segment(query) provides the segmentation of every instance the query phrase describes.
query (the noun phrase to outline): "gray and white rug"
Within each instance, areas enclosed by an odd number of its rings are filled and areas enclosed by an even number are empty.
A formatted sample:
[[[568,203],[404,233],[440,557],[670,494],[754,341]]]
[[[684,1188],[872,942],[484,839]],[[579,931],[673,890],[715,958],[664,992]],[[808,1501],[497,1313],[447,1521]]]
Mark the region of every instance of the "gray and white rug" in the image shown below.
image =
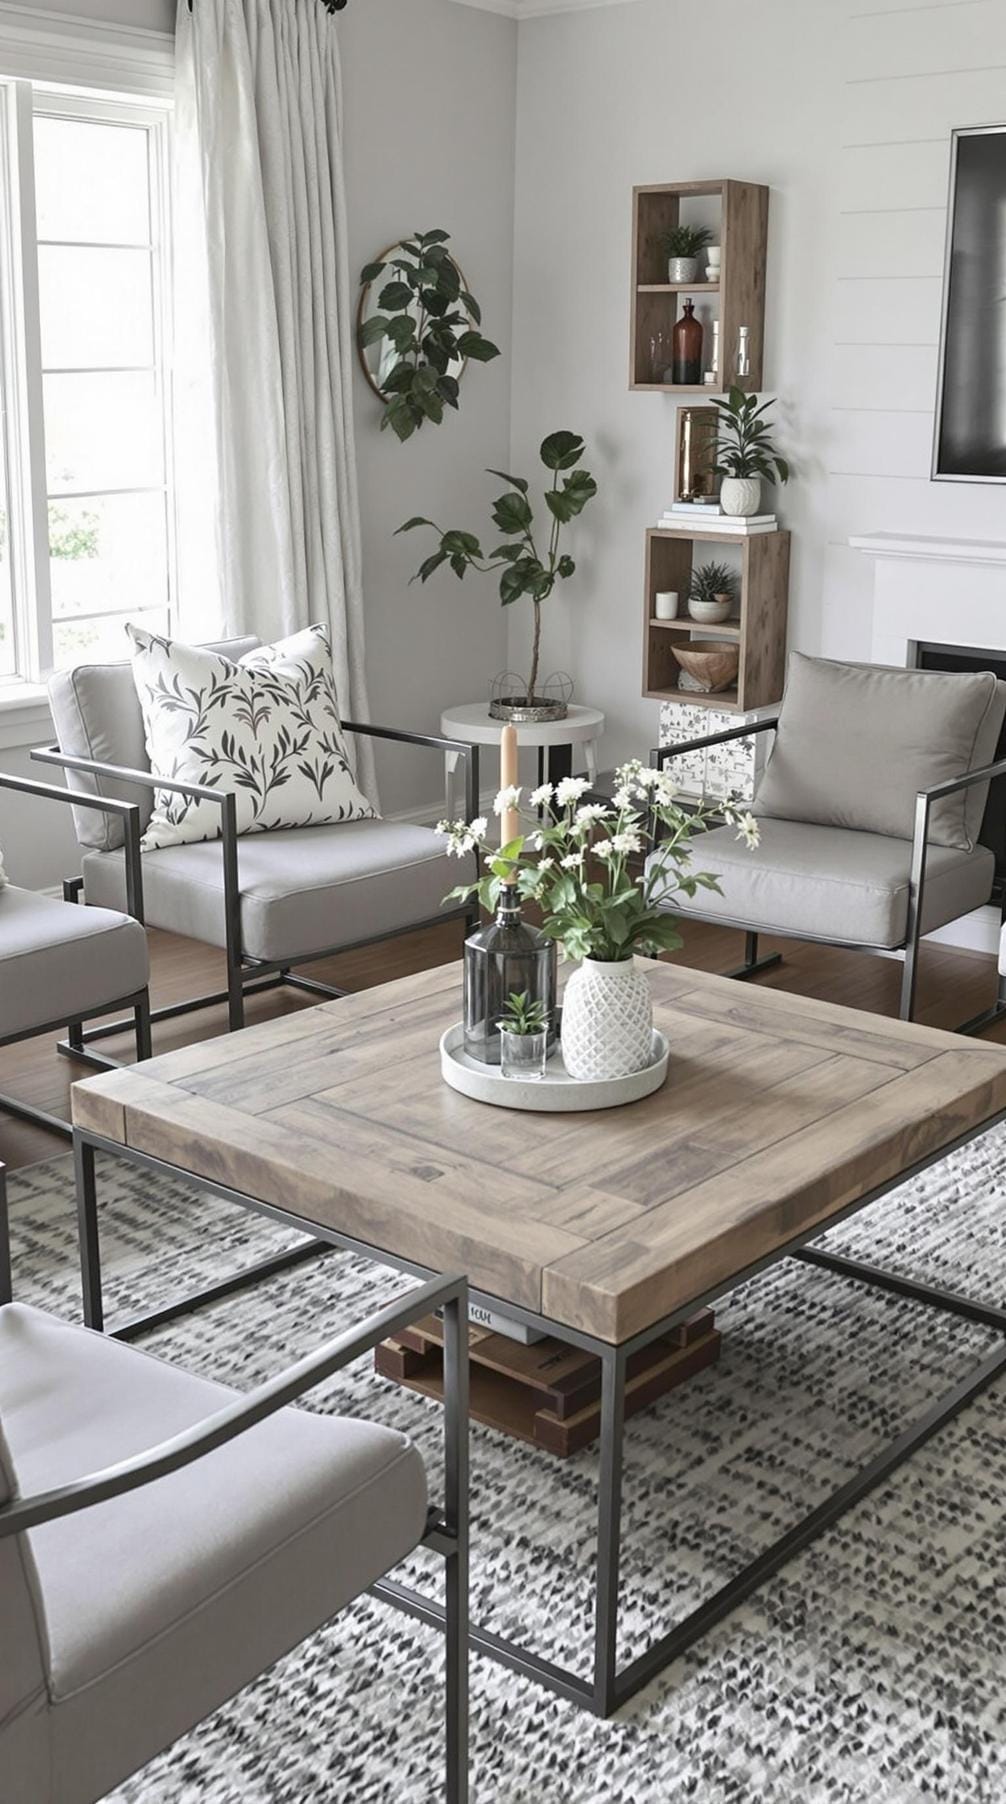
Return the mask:
[[[609,1722],[599,1722],[481,1659],[473,1662],[472,1751],[476,1804],[656,1804],[693,1798],[705,1804],[914,1804],[918,1800],[997,1804],[1006,1796],[1006,1582],[1004,1387],[989,1391],[885,1485]],[[791,1264],[749,1283],[718,1312],[725,1334],[722,1362],[628,1425],[622,1657],[630,1657],[835,1486],[993,1344],[984,1330]],[[441,1645],[434,1632],[365,1599],[116,1793],[116,1804],[430,1804],[440,1796]],[[529,1637],[545,1654],[587,1669],[596,1460],[591,1452],[564,1463],[476,1427],[473,1444],[473,1616],[498,1632]],[[1006,1130],[998,1129],[831,1235],[831,1245],[987,1299],[1006,1292]],[[407,1286],[400,1275],[339,1253],[163,1329],[144,1344],[190,1369],[248,1388]],[[145,1307],[281,1244],[280,1230],[177,1186],[104,1163],[99,1177],[110,1314]],[[73,1317],[79,1312],[70,1161],[59,1158],[10,1179],[17,1296]],[[375,1377],[367,1361],[312,1398],[312,1407],[372,1416],[411,1432],[437,1475],[441,1420],[435,1407]],[[407,1576],[432,1587],[438,1564],[418,1556]]]

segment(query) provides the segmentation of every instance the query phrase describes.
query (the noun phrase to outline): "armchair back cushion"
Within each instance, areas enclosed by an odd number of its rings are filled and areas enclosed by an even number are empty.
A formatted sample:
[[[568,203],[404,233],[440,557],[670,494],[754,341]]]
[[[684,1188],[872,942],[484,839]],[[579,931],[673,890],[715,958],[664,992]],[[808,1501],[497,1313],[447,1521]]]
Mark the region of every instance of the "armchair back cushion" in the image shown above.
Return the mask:
[[[956,673],[904,670],[815,659],[792,653],[774,747],[752,807],[756,815],[912,839],[917,792],[993,761],[1006,708],[1006,686],[990,672]],[[935,803],[930,813],[930,843],[971,851],[977,842],[989,786],[978,785]]]
[[[143,771],[151,769],[146,749],[143,719],[129,661],[78,667],[52,674],[48,688],[56,736],[61,752]],[[86,850],[109,851],[121,848],[124,842],[123,820],[88,809],[73,810],[77,843]],[[87,792],[139,804],[141,830],[148,825],[153,807],[153,791],[133,785],[74,772],[73,785]],[[259,640],[249,637],[225,641],[209,647],[235,660],[258,647]]]

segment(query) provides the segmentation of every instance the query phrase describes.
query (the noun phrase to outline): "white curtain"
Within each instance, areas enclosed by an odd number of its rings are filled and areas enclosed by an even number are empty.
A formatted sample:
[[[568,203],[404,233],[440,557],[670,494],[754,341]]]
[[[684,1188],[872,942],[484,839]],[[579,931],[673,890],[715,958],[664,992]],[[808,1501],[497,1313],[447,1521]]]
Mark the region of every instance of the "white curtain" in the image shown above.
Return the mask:
[[[186,632],[250,632],[268,641],[319,620],[330,626],[340,698],[346,716],[367,719],[359,514],[351,400],[353,341],[341,144],[341,82],[335,22],[318,0],[191,0],[179,0],[176,34],[175,259],[180,611]],[[375,785],[369,740],[358,741],[361,783],[373,797]]]

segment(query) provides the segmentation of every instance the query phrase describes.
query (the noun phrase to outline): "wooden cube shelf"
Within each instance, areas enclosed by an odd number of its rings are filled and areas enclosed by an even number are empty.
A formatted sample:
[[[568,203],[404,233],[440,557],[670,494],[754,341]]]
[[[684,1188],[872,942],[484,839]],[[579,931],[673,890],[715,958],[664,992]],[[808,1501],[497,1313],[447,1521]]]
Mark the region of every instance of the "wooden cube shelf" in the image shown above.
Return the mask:
[[[733,383],[753,393],[762,387],[765,285],[769,191],[765,185],[731,180],[637,186],[633,192],[633,241],[630,388],[634,391],[684,395],[725,393]],[[720,382],[715,385],[670,384],[656,379],[649,345],[658,333],[663,333],[670,365],[670,335],[679,313],[679,295],[717,296],[720,331]],[[701,197],[720,198],[720,282],[668,283],[666,257],[658,240],[680,222],[682,202]],[[743,379],[737,376],[737,351],[740,326],[749,328],[750,374]],[[703,345],[703,368],[710,362],[711,343]]]
[[[744,536],[711,527],[651,530],[647,531],[643,671],[643,695],[649,699],[670,700],[726,711],[746,712],[778,702],[782,695],[785,671],[790,535],[786,530]],[[687,614],[687,598],[696,551],[722,550],[737,545],[741,553],[740,591],[737,617],[720,625],[707,626],[693,620]],[[681,671],[673,653],[673,645],[690,639],[739,641],[740,663],[736,688],[709,693],[682,689],[679,685]],[[654,595],[660,591],[677,591],[681,613],[674,621],[657,621],[654,616]]]

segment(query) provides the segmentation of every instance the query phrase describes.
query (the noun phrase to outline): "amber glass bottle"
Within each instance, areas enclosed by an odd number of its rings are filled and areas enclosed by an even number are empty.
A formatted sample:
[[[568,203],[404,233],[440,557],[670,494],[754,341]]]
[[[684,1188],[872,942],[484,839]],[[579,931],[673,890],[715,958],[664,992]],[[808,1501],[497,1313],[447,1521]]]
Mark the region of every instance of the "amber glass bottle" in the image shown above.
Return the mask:
[[[675,323],[672,336],[672,380],[675,385],[697,385],[702,383],[702,361],[703,329],[701,323],[694,316],[694,308],[691,300],[685,300],[682,318]]]

